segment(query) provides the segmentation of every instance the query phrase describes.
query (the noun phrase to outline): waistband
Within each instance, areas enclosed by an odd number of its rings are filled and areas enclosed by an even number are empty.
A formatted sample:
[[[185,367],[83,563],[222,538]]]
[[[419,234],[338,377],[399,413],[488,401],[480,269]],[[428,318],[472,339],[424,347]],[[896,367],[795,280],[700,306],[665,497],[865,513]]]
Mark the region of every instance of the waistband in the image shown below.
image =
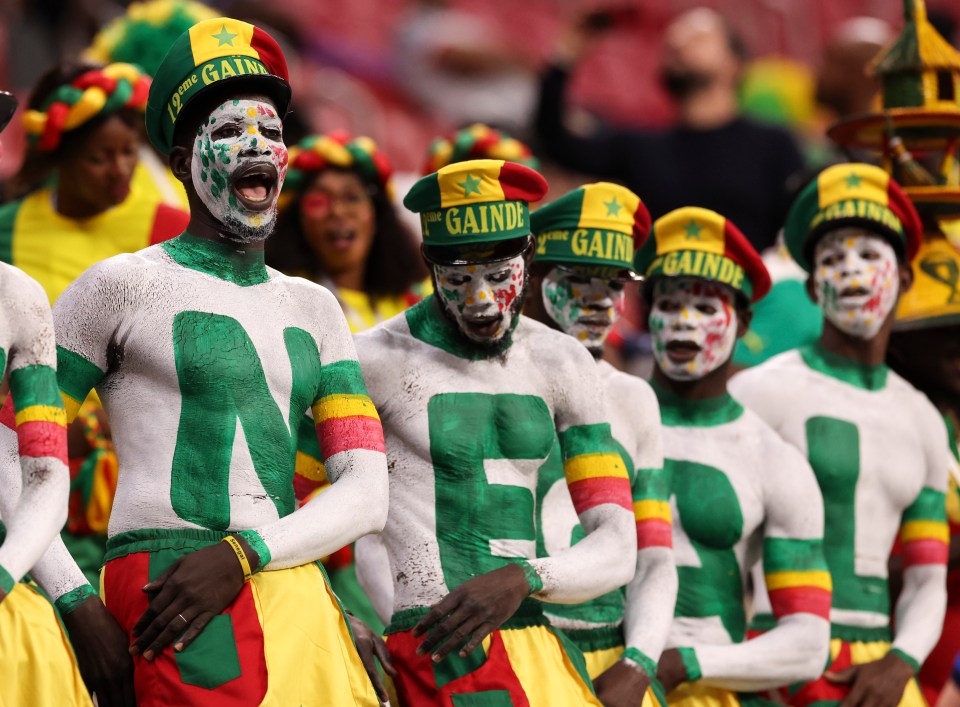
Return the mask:
[[[888,643],[892,641],[892,632],[888,626],[873,628],[869,628],[833,623],[831,625],[831,639],[839,639],[846,642],[862,642],[866,643],[875,642],[886,642]]]
[[[549,627],[549,623],[544,616],[541,603],[534,599],[526,599],[521,604],[516,613],[500,626],[498,630],[520,629],[538,626],[544,626]],[[383,632],[387,635],[409,631],[426,616],[430,609],[429,607],[415,607],[403,610],[394,613],[389,624]]]
[[[624,641],[622,626],[596,626],[598,627],[573,629],[567,628],[559,629],[584,653],[618,648],[623,649]]]
[[[214,544],[237,531],[221,531],[183,528],[181,529],[144,529],[120,533],[107,539],[104,563],[130,554],[170,549],[194,551]]]

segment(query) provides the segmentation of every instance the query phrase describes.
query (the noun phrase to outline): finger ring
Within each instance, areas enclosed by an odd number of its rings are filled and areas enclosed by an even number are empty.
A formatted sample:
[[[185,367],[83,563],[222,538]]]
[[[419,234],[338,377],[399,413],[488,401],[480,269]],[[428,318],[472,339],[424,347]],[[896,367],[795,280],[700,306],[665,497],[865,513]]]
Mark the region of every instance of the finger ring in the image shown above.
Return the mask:
[[[189,624],[189,621],[186,620],[184,616],[183,616],[181,612],[178,616],[185,624]]]

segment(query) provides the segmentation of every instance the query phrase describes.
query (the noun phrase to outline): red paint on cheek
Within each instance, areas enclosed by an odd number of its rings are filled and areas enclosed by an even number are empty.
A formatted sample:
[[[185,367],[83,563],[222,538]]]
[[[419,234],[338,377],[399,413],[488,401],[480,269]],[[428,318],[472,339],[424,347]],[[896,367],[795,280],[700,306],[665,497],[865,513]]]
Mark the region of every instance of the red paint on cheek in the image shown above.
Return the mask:
[[[509,290],[505,289],[496,290],[494,294],[498,305],[499,311],[503,312],[507,310],[518,294],[515,285],[511,284]]]
[[[321,192],[315,192],[305,195],[302,200],[300,208],[302,215],[315,218],[324,218],[330,213],[330,200],[326,194]]]

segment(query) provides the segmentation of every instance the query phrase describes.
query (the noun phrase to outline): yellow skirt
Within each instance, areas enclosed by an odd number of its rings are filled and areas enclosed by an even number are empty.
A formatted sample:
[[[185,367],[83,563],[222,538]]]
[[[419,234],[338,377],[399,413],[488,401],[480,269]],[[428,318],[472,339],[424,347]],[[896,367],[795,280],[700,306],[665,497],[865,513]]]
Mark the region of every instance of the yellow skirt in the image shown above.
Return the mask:
[[[92,702],[80,675],[72,648],[50,602],[29,584],[18,583],[0,605],[0,705],[7,707],[29,706],[34,707],[92,707]]]

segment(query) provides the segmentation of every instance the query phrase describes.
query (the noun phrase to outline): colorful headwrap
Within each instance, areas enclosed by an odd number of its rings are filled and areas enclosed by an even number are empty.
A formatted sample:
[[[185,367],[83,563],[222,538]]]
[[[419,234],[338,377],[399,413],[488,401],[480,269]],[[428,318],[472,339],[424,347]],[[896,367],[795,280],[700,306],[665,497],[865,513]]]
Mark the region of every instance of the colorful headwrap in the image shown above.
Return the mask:
[[[143,2],[132,2],[125,14],[115,19],[97,34],[85,54],[86,59],[99,63],[124,62],[137,63],[150,77],[154,76],[168,50],[180,36],[198,22],[216,17],[218,13],[205,5],[191,0],[147,0]]]
[[[41,110],[27,110],[23,119],[26,132],[37,149],[48,152],[56,150],[60,144],[62,135],[79,127],[95,117],[112,113],[124,108],[145,111],[151,80],[133,64],[115,63],[104,67],[87,71],[69,83],[58,87],[45,102]]]
[[[446,137],[434,139],[429,148],[426,160],[421,170],[421,175],[428,175],[448,165],[469,160],[484,159],[504,160],[516,163],[535,169],[539,169],[539,162],[526,144],[484,124],[477,123]]]
[[[289,163],[287,175],[284,184],[284,194],[291,196],[305,185],[311,176],[329,167],[348,169],[358,172],[362,178],[379,186],[392,201],[393,195],[393,185],[391,179],[393,168],[388,158],[371,138],[365,136],[353,137],[344,132],[335,132],[325,135],[311,135],[289,150]]]

